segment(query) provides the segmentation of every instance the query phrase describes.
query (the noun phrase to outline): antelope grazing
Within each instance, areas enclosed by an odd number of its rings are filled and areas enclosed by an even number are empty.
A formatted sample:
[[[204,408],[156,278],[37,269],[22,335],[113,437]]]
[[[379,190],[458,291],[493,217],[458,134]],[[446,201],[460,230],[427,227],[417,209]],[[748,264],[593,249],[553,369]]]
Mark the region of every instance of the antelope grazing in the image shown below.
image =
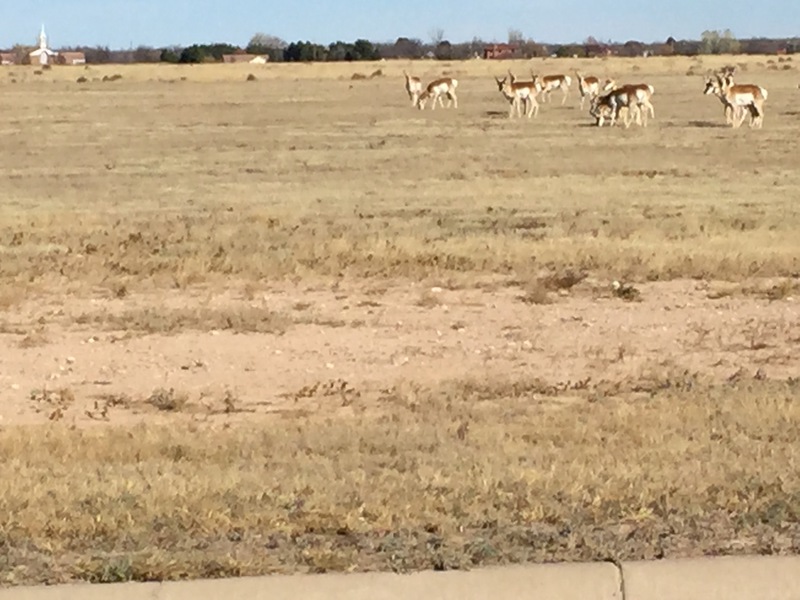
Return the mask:
[[[632,114],[635,110],[636,121],[638,125],[646,127],[648,111],[654,119],[654,108],[650,100],[654,92],[653,86],[645,84],[637,84],[633,85],[626,85],[616,88],[604,95],[598,97],[592,102],[591,115],[596,118],[598,127],[602,127],[607,118],[611,126],[615,125],[622,109],[628,109],[624,121],[625,128],[630,126]]]
[[[704,91],[706,95],[717,95],[724,107],[726,123],[735,128],[740,127],[749,112],[750,116],[750,127],[761,127],[763,123],[764,106],[768,93],[766,89],[752,84],[734,84],[732,74],[728,73],[724,75],[716,74],[714,78],[710,77],[706,78]]]
[[[584,110],[584,102],[588,96],[590,103],[603,92],[611,91],[616,86],[616,82],[611,79],[607,79],[601,88],[600,80],[596,77],[592,76],[584,77],[579,71],[575,72],[577,79],[579,92],[581,94],[580,109]]]
[[[420,110],[424,109],[428,99],[432,100],[431,110],[434,110],[437,102],[444,108],[445,106],[442,99],[443,94],[448,98],[447,109],[452,104],[454,108],[458,108],[456,89],[458,85],[458,80],[451,78],[440,78],[429,83],[424,91],[418,96],[417,105]]]
[[[532,116],[538,116],[539,105],[536,99],[536,96],[540,90],[533,81],[527,82],[518,82],[509,70],[509,76],[502,79],[495,77],[498,89],[510,103],[509,118],[513,117],[514,108],[516,108],[518,118],[521,118],[523,106],[525,107],[525,113],[528,118]]]
[[[405,88],[408,94],[412,104],[412,106],[416,106],[420,95],[422,92],[422,83],[419,77],[410,76],[404,69],[403,73],[405,77]]]
[[[549,101],[550,93],[558,88],[563,92],[562,105],[565,104],[569,94],[569,89],[572,81],[570,76],[561,74],[557,75],[539,76],[531,72],[532,78],[540,87],[542,91],[543,102]]]

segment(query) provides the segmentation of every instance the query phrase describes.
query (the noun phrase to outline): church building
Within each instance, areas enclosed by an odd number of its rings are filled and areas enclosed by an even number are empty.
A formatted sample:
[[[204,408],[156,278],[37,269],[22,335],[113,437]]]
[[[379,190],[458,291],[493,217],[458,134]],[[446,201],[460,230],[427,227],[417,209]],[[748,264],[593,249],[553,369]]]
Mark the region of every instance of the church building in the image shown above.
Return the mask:
[[[52,64],[73,65],[79,65],[87,63],[83,52],[58,52],[54,51],[48,47],[47,37],[43,24],[38,39],[38,48],[29,53],[28,60],[32,65],[48,65]]]
[[[57,55],[57,53],[47,47],[47,37],[45,31],[43,24],[39,36],[39,47],[28,55],[31,64],[35,64],[46,65],[54,62]]]

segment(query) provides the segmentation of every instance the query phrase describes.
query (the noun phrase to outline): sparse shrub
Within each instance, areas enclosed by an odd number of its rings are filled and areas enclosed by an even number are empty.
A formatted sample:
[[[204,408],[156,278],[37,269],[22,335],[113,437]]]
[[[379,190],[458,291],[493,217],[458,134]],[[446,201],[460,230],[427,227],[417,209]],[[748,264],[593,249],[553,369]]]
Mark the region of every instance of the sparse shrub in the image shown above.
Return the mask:
[[[188,402],[188,394],[181,392],[177,392],[172,388],[168,389],[160,388],[154,391],[148,398],[146,402],[161,411],[170,412],[177,412],[184,408]]]
[[[82,84],[88,82],[88,80],[85,76],[81,76],[77,78],[76,82],[80,84]]]
[[[426,290],[421,293],[419,298],[416,303],[417,306],[427,308],[432,308],[438,306],[442,304],[442,300],[438,293],[431,290]]]
[[[18,342],[18,346],[23,349],[43,346],[49,343],[47,336],[44,331],[40,331],[36,330],[29,333]]]
[[[249,81],[256,81],[257,79],[255,75],[251,73],[247,76],[246,80]]]
[[[38,70],[34,70],[33,73],[35,75],[42,75],[44,71],[36,69]]]
[[[542,281],[538,279],[525,285],[524,293],[518,299],[525,303],[530,304],[542,305],[552,303],[552,299],[549,294],[546,286],[542,282]]]

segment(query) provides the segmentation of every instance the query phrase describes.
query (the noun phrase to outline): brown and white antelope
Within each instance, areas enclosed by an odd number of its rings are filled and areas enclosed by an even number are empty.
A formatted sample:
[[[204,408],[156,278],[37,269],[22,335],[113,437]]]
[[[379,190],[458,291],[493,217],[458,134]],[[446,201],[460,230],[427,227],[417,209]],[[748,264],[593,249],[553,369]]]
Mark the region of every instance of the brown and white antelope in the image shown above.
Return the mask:
[[[434,80],[427,85],[424,91],[422,91],[417,100],[417,105],[420,110],[423,110],[428,100],[432,100],[431,110],[435,110],[437,100],[443,109],[445,107],[442,96],[448,97],[447,109],[452,104],[454,108],[458,108],[456,92],[458,85],[458,80],[447,77]]]
[[[405,88],[413,106],[417,106],[418,99],[422,92],[423,87],[421,79],[417,77],[409,75],[404,69],[403,73],[405,77]]]
[[[561,74],[554,75],[540,76],[531,72],[532,78],[542,89],[542,96],[543,102],[548,102],[550,98],[550,93],[555,90],[559,89],[563,92],[562,105],[565,104],[569,94],[569,90],[572,80],[570,76]]]
[[[616,82],[611,79],[606,79],[602,86],[600,80],[596,77],[592,76],[584,77],[579,71],[575,72],[577,78],[578,88],[581,96],[580,109],[584,110],[584,103],[587,97],[590,103],[603,92],[611,91],[616,86]]]
[[[510,103],[509,118],[512,118],[515,107],[516,107],[517,116],[521,119],[523,107],[528,118],[532,116],[538,116],[539,106],[536,97],[540,90],[534,81],[523,82],[518,81],[509,70],[509,76],[501,79],[495,76],[498,89]]]
[[[713,77],[706,78],[704,94],[717,96],[723,104],[725,112],[726,123],[735,128],[740,127],[749,112],[751,127],[761,127],[763,123],[764,109],[764,103],[769,95],[765,88],[752,84],[734,84],[732,73],[727,73],[723,75],[717,74]]]
[[[653,86],[646,84],[632,84],[615,88],[606,94],[596,98],[592,104],[591,114],[595,117],[598,126],[602,127],[607,118],[611,126],[615,125],[622,109],[628,109],[624,121],[625,128],[630,126],[632,114],[635,114],[637,124],[646,127],[648,111],[654,119],[654,108],[650,100],[654,92]]]

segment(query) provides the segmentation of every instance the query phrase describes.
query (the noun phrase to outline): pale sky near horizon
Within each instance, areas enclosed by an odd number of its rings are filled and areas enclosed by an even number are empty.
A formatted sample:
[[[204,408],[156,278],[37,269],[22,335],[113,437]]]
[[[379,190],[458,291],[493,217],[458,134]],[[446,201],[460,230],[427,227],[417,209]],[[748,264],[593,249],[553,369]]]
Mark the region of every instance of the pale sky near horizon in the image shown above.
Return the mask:
[[[30,6],[4,11],[0,26],[0,47],[10,47],[16,43],[33,44],[43,22],[53,47],[102,45],[117,48],[220,42],[244,45],[256,31],[271,34],[289,41],[306,40],[326,44],[336,40],[353,41],[359,37],[383,43],[404,36],[430,41],[430,32],[440,28],[451,42],[468,41],[475,37],[490,41],[505,41],[510,28],[522,31],[525,36],[541,42],[580,42],[588,37],[621,42],[633,39],[645,42],[661,41],[670,36],[680,39],[698,39],[704,29],[731,29],[736,37],[800,37],[800,0],[680,0],[644,3],[585,0],[507,0],[500,2],[473,0],[401,0],[387,3],[374,0],[261,1],[255,0],[38,0]]]

